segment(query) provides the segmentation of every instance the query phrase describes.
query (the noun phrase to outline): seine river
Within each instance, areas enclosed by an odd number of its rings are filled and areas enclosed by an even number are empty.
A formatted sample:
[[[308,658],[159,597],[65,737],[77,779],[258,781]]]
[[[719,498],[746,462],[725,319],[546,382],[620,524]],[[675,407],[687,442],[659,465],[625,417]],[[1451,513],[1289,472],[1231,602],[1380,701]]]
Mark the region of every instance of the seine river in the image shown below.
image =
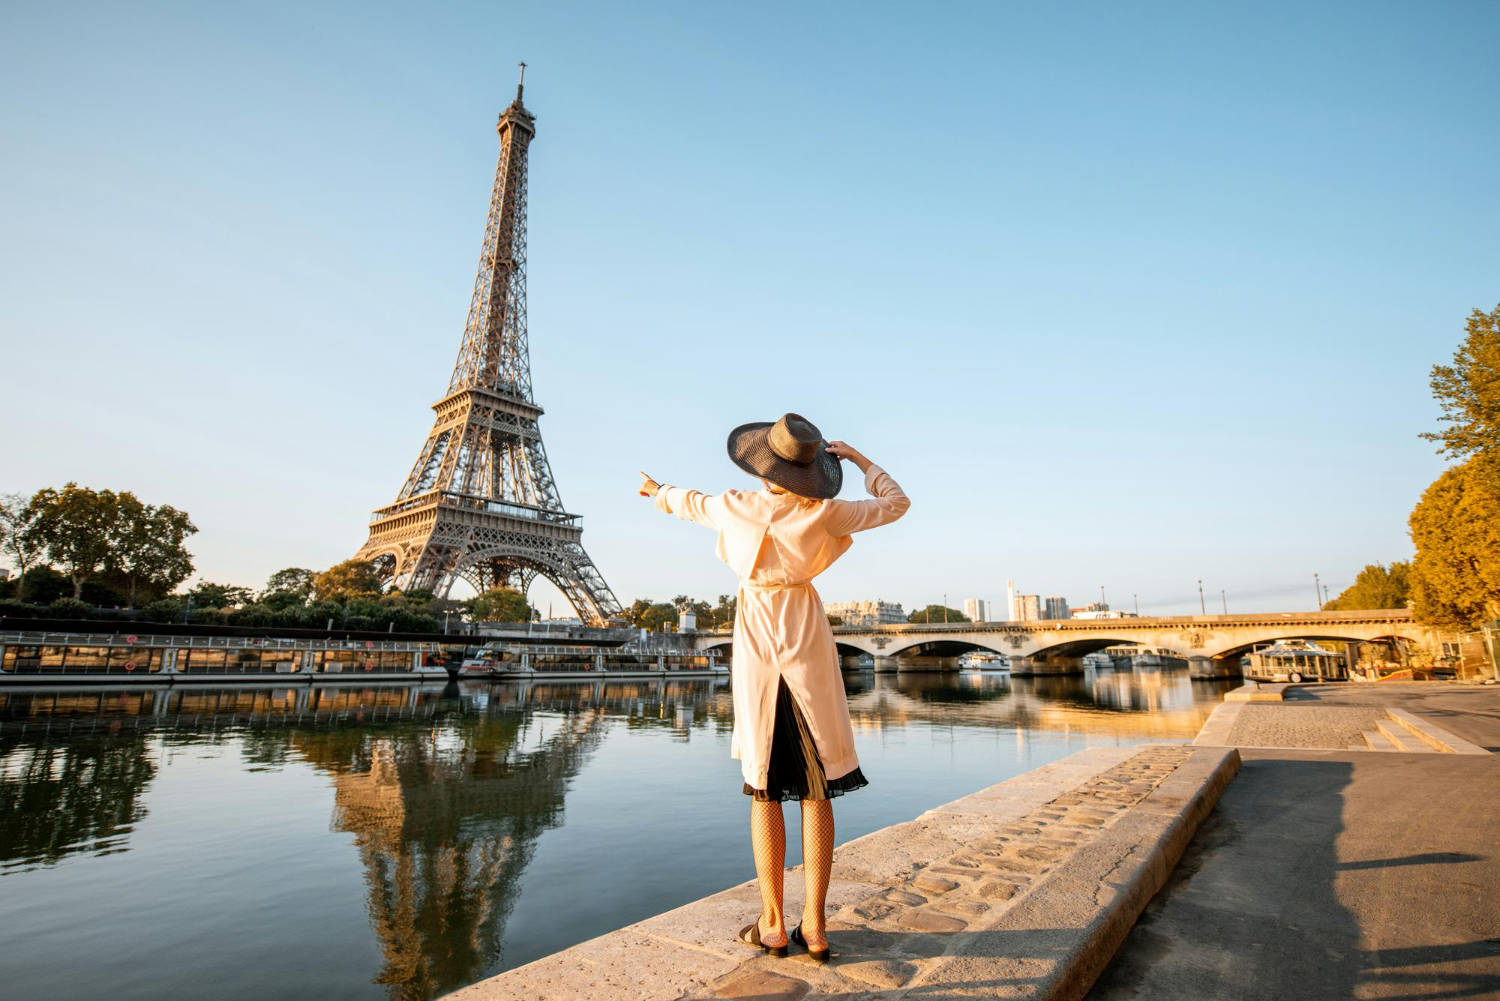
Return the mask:
[[[648,682],[208,688],[0,691],[0,994],[15,998],[91,999],[429,998],[753,877],[738,764],[728,757],[732,710],[727,681]],[[839,841],[859,836],[1092,745],[1191,738],[1232,682],[1190,681],[1185,672],[1101,671],[1068,678],[1010,680],[1006,674],[845,675],[862,767],[872,784],[836,804]],[[799,861],[794,803],[789,805],[789,866]]]

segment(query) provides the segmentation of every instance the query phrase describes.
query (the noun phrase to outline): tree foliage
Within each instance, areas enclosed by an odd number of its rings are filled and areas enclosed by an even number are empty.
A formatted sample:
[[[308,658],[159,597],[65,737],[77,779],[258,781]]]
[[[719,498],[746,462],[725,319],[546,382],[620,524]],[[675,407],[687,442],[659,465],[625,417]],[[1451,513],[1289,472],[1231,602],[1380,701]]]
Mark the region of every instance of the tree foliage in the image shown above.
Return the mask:
[[[110,568],[118,571],[126,583],[127,606],[133,608],[142,587],[157,595],[169,593],[190,576],[194,569],[191,557],[184,545],[186,538],[198,531],[186,513],[168,505],[145,505],[129,491],[118,495],[114,536],[108,561]]]
[[[186,593],[192,599],[193,608],[206,610],[242,607],[252,602],[254,596],[250,589],[242,586],[218,584],[206,581],[201,581]]]
[[[692,599],[684,595],[678,595],[670,602],[654,602],[648,598],[637,599],[622,613],[625,620],[635,627],[656,631],[667,631],[668,627],[675,628],[681,612],[691,611],[696,619],[696,626],[698,630],[729,629],[733,626],[738,597],[726,594],[718,596],[717,604],[711,605],[706,601]]]
[[[290,595],[295,596],[305,603],[314,591],[314,572],[308,569],[293,567],[284,569],[272,574],[267,580],[263,595]]]
[[[381,592],[382,582],[372,562],[350,559],[313,576],[313,589],[316,599],[322,601],[376,596]]]
[[[1489,314],[1475,308],[1468,319],[1465,338],[1454,356],[1453,365],[1435,365],[1431,373],[1431,388],[1442,409],[1441,421],[1448,426],[1440,431],[1421,434],[1424,439],[1439,442],[1439,452],[1456,459],[1471,459],[1475,462],[1471,473],[1491,492],[1500,493],[1500,304]]]
[[[949,608],[939,604],[929,604],[926,608],[914,611],[908,616],[908,621],[912,623],[966,623],[971,620],[957,609]]]
[[[1410,516],[1409,525],[1417,552],[1412,564],[1411,581],[1415,612],[1419,620],[1446,628],[1470,629],[1485,621],[1500,619],[1500,492],[1491,488],[1473,460],[1449,469],[1429,487]]]
[[[1325,611],[1343,611],[1406,608],[1410,601],[1410,563],[1406,561],[1395,561],[1388,567],[1381,564],[1368,565],[1357,575],[1354,583],[1324,606]]]
[[[479,621],[520,622],[531,621],[535,616],[535,610],[529,605],[524,594],[517,589],[504,587],[495,587],[465,602],[464,606],[471,619]]]
[[[43,552],[50,563],[58,567],[72,582],[74,599],[79,598],[84,581],[96,574],[108,564],[116,542],[119,511],[117,495],[111,490],[97,491],[68,482],[61,491],[48,487],[34,495],[28,506],[31,522],[27,530],[28,539]]]
[[[37,562],[40,546],[31,536],[30,529],[36,513],[31,506],[31,496],[18,493],[0,494],[0,553],[14,563],[18,571],[14,592],[17,598],[23,597],[27,570]]]

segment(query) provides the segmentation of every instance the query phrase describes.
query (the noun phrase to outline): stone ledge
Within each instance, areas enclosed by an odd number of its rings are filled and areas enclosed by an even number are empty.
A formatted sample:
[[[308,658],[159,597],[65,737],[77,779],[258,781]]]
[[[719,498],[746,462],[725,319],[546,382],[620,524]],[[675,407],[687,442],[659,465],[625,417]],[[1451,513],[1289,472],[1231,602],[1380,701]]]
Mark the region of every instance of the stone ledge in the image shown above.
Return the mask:
[[[983,995],[1037,997],[1036,985],[1049,984],[1045,996],[1070,997],[1068,984],[1092,982],[1181,854],[1181,850],[1239,764],[1233,749],[1141,744],[1125,748],[1093,748],[839,847],[828,901],[835,962],[821,968],[797,952],[784,961],[765,957],[733,942],[733,932],[760,911],[754,882],[746,883],[491,978],[449,995],[469,1001],[508,999],[648,999],[821,996],[896,998],[980,976],[992,985],[996,965],[1025,976],[1014,995]],[[800,913],[801,879],[788,876],[786,913]]]
[[[1486,749],[1461,738],[1447,730],[1409,712],[1401,709],[1389,708],[1385,711],[1394,722],[1410,732],[1412,736],[1440,752],[1463,754],[1490,754]]]
[[[940,963],[929,968],[912,985],[912,996],[1060,999],[1082,999],[1128,934],[1140,912],[1165,883],[1192,836],[1240,767],[1240,756],[1234,748],[1194,748],[1192,756],[1096,840],[1059,865],[1038,888],[987,928],[972,933]]]

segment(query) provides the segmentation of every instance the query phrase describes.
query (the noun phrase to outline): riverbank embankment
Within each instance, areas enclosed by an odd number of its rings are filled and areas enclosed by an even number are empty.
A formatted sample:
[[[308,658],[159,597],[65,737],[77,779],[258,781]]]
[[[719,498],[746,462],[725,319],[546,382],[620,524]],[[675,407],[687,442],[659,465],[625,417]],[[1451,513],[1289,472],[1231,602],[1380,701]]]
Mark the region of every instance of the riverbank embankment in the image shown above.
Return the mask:
[[[491,978],[451,995],[464,1001],[515,999],[799,998],[811,996],[897,998],[911,992],[993,997],[1081,997],[1159,888],[1240,765],[1233,748],[1149,744],[1087,750],[838,847],[829,899],[833,962],[819,967],[798,951],[784,960],[764,956],[735,942],[734,932],[760,912],[759,893],[751,881]],[[800,913],[800,873],[792,871],[787,880],[787,913]]]

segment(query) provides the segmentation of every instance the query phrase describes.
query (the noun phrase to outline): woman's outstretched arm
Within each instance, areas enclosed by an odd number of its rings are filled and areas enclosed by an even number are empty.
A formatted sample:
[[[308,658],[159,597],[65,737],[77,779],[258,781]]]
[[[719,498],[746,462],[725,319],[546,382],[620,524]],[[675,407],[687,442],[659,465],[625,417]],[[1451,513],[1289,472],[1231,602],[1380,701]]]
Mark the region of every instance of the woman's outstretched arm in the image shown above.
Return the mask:
[[[637,491],[643,496],[654,497],[657,508],[664,512],[674,514],[682,520],[691,521],[717,530],[721,526],[715,515],[720,502],[718,497],[707,495],[697,491],[661,484],[642,471],[643,480]]]
[[[841,441],[830,442],[826,450],[841,459],[853,463],[864,473],[866,490],[875,499],[859,501],[828,501],[826,529],[833,536],[847,535],[893,522],[906,513],[910,506],[910,501],[893,478],[856,449]]]

